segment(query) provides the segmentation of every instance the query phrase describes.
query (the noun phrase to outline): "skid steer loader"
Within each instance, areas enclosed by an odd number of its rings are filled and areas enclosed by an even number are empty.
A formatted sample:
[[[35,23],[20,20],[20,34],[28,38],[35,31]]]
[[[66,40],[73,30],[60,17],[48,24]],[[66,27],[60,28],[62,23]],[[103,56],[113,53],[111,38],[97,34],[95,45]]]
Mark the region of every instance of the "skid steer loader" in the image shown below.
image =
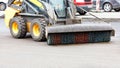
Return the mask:
[[[40,41],[47,40],[47,42],[49,45],[62,44],[69,44],[80,43],[84,43],[91,42],[89,43],[96,42],[106,42],[110,41],[110,38],[112,30],[113,30],[111,26],[107,24],[108,25],[92,24],[81,24],[81,18],[76,17],[76,8],[73,0],[9,0],[8,4],[8,8],[5,11],[5,22],[8,27],[9,27],[11,35],[15,38],[24,38],[28,32],[30,33],[34,41]]]

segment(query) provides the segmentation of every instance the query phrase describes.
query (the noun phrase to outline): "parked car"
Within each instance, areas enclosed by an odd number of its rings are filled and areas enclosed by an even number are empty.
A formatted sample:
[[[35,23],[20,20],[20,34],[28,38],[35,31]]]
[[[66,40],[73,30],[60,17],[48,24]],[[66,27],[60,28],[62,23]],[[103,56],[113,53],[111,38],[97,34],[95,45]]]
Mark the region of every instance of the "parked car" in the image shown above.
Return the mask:
[[[100,0],[100,9],[104,10],[106,12],[111,12],[112,10],[116,10],[114,11],[119,12],[120,10],[120,0]],[[93,7],[96,8],[96,0],[93,0]]]
[[[0,0],[0,11],[4,11],[5,10],[7,5],[6,5],[8,1],[9,0]]]
[[[0,2],[0,11],[4,11],[6,8],[6,4],[4,2]]]

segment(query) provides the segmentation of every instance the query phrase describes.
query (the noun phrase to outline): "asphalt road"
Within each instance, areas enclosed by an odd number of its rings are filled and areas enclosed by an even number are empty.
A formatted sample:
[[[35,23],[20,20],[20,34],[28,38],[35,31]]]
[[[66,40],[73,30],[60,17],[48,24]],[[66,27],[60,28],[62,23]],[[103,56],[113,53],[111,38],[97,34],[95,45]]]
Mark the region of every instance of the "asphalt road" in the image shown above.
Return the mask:
[[[0,19],[0,68],[120,68],[120,21],[116,21],[112,22],[111,23],[116,32],[116,36],[111,38],[111,41],[107,43],[92,43],[80,44],[62,45],[52,46],[48,46],[46,42],[36,42],[31,39],[30,35],[29,35],[24,39],[16,39],[12,38],[9,32],[9,30],[5,25],[3,19]]]

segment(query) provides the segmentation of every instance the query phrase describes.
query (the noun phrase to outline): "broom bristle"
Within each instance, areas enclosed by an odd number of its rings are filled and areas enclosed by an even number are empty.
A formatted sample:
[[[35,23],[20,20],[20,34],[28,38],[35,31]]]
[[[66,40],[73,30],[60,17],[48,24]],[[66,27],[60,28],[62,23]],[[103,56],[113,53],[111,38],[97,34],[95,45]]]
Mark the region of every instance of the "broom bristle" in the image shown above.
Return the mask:
[[[54,45],[65,44],[71,44],[86,43],[90,43],[105,42],[109,42],[110,40],[111,35],[111,31],[93,31],[95,32],[92,31],[90,32],[84,32],[70,33],[52,33],[48,35],[47,43],[50,45]]]

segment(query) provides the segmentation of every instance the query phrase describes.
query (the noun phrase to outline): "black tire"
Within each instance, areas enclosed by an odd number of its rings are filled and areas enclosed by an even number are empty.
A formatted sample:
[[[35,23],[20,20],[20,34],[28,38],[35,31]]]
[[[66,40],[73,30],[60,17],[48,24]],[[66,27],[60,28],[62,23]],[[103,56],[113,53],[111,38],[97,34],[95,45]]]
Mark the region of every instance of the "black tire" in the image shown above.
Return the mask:
[[[88,12],[86,12],[80,8],[78,7],[76,7],[77,11],[80,15],[84,15]]]
[[[87,13],[85,11],[79,12],[79,11],[77,12],[81,15],[85,15]]]
[[[2,2],[0,2],[0,11],[4,11],[6,8],[6,3]]]
[[[105,3],[103,6],[103,10],[106,12],[111,12],[113,8],[112,6],[113,5],[109,3]]]
[[[120,10],[120,8],[114,9],[116,11],[114,12],[119,12]]]
[[[34,19],[32,22],[30,29],[30,32],[32,37],[34,41],[42,41],[46,40],[45,33],[45,19]]]
[[[27,27],[26,22],[23,18],[19,17],[13,17],[15,18],[11,19],[9,26],[11,35],[15,38],[24,38],[26,35],[27,31]]]

